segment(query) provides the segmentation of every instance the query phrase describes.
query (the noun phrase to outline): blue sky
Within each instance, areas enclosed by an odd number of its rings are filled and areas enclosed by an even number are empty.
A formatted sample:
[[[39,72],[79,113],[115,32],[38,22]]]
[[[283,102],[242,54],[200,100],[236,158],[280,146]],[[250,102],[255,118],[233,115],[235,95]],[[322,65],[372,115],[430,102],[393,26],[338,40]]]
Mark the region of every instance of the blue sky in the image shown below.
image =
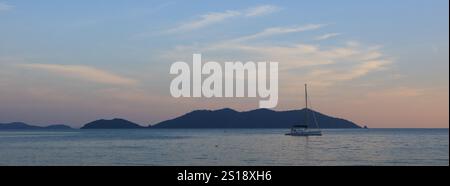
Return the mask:
[[[171,63],[179,60],[190,61],[194,52],[201,52],[207,60],[272,60],[280,62],[281,66],[279,110],[302,108],[299,82],[309,82],[317,100],[316,107],[322,112],[376,127],[448,127],[449,12],[447,0],[424,0],[368,1],[354,0],[332,1],[328,0],[306,1],[127,1],[86,0],[70,1],[45,0],[37,1],[15,0],[0,0],[0,102],[0,122],[23,121],[34,123],[67,123],[77,126],[94,119],[101,118],[122,117],[144,124],[152,123],[170,118],[197,108],[210,108],[231,107],[242,111],[257,108],[257,101],[250,99],[219,100],[192,99],[174,100],[168,92],[171,77],[168,73]]]

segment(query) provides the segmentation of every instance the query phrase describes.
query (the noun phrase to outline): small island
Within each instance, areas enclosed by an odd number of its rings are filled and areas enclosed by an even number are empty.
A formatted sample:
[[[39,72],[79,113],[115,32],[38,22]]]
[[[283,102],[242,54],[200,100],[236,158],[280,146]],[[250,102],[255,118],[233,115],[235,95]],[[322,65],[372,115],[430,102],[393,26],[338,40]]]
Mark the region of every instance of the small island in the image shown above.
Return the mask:
[[[32,125],[21,122],[15,122],[11,123],[0,123],[0,130],[45,130],[65,130],[74,129],[69,126],[60,124],[45,126],[46,127]]]
[[[137,129],[146,128],[142,126],[124,119],[119,119],[115,118],[117,119],[107,120],[103,119],[94,121],[86,124],[80,129]]]

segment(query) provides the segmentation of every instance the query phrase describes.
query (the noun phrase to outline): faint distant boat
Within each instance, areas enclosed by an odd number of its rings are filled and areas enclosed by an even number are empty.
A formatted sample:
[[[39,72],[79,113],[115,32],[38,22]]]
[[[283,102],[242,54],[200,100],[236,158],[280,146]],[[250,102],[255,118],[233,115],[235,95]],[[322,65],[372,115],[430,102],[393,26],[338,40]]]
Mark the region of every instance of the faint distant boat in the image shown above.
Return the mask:
[[[314,111],[313,113],[312,111],[314,122],[317,128],[315,129],[310,129],[308,123],[308,111],[309,113],[308,105],[308,101],[307,86],[305,83],[305,102],[306,106],[305,111],[305,123],[302,125],[295,125],[291,128],[289,133],[285,134],[291,136],[322,136],[322,131],[321,131],[316,119]]]

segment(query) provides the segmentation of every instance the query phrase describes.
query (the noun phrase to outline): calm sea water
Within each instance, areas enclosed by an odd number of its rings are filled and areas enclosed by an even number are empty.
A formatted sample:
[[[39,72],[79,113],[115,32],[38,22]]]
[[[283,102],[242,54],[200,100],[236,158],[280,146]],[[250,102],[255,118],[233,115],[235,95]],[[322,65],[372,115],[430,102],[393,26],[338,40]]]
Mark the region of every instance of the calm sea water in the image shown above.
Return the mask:
[[[373,165],[430,165],[449,166],[449,129],[369,129],[325,130],[323,137],[299,137],[283,136],[287,130],[277,129],[209,129],[205,130],[154,129],[150,130],[79,130],[57,131],[0,131],[0,165],[245,165]]]

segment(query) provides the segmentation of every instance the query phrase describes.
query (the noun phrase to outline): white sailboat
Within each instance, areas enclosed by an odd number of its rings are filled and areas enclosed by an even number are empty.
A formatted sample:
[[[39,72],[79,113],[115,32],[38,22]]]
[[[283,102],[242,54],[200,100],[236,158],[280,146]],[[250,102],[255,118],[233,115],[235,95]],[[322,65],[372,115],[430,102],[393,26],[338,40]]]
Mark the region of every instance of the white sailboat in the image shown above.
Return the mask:
[[[316,119],[314,111],[312,111],[314,122],[317,128],[313,129],[310,129],[308,123],[308,112],[310,112],[309,108],[308,107],[308,101],[307,84],[305,84],[305,101],[306,105],[305,114],[305,123],[301,125],[295,125],[291,128],[290,132],[285,135],[294,136],[322,136],[322,131],[321,131]]]

